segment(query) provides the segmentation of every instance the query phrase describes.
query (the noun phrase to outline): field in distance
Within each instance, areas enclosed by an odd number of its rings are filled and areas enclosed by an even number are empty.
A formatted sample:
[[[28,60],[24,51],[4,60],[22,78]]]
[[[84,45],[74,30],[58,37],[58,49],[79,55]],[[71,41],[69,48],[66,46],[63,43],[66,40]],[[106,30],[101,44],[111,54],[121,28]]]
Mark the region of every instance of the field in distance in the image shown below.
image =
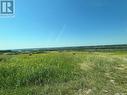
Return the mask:
[[[101,52],[96,52],[76,51],[72,51],[68,52],[66,51],[61,52],[57,51],[48,51],[50,52],[45,52],[37,54],[27,53],[29,54],[19,54],[15,55],[15,54],[11,55],[5,54],[0,54],[0,95],[127,95],[127,52],[123,51]]]

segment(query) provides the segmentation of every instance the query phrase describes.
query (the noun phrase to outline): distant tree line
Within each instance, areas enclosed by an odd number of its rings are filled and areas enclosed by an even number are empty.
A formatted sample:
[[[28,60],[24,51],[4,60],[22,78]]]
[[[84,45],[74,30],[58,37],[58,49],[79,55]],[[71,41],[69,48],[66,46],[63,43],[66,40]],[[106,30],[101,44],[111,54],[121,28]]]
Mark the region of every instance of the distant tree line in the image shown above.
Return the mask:
[[[127,51],[127,45],[102,45],[98,46],[86,46],[72,47],[68,47],[54,48],[45,48],[31,49],[27,49],[13,50],[2,50],[1,49],[0,54],[32,54],[47,53],[49,51],[57,51],[61,52],[66,51],[81,51],[96,52],[101,52],[116,51]]]

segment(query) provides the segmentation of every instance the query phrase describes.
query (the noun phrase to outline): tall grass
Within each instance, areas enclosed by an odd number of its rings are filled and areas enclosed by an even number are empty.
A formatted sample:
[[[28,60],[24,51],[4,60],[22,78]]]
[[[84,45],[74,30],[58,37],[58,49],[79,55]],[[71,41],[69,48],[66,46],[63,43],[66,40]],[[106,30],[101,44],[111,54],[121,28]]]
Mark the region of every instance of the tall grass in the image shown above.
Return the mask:
[[[34,56],[22,55],[14,56],[10,59],[10,63],[6,63],[6,60],[4,64],[0,64],[0,87],[3,88],[1,87],[5,88],[13,86],[14,87],[22,86],[37,85],[42,85],[52,83],[66,82],[70,80],[75,80],[80,74],[81,73],[78,66],[76,66],[77,60],[75,59],[73,59],[73,57],[67,54],[51,54],[47,55],[32,55]]]
[[[2,59],[0,62],[0,95],[116,95],[120,94],[118,95],[124,94],[126,95],[127,91],[127,62],[126,58],[127,54],[121,55],[117,53],[101,53],[93,52],[95,53],[83,52],[60,52],[62,53],[54,52],[48,52],[50,53],[42,54],[35,54],[31,55],[27,54],[15,55],[0,55],[0,59]]]

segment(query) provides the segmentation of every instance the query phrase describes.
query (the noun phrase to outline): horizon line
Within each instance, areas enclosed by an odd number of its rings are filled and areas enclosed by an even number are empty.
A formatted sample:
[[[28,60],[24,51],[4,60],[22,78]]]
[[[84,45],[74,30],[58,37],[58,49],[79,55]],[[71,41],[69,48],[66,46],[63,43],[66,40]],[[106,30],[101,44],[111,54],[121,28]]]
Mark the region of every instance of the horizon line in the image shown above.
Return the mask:
[[[56,46],[42,47],[38,47],[40,48],[34,47],[26,48],[22,48],[8,49],[0,49],[0,51],[13,50],[26,50],[29,49],[27,50],[34,49],[46,49],[59,48],[65,48],[78,47],[88,47],[101,46],[113,46],[111,45],[115,46],[120,45],[120,46],[125,45],[127,45],[127,44],[99,44],[95,45],[80,45],[66,46]]]

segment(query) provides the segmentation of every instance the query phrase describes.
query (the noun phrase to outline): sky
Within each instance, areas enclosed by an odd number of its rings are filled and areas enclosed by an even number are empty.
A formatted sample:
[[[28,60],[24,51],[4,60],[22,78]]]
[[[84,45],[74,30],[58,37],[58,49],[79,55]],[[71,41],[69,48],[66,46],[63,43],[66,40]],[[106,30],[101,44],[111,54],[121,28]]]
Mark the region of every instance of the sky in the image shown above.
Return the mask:
[[[99,45],[120,44],[127,44],[127,0],[15,0],[16,4],[15,13],[15,17],[0,17],[0,49],[12,49],[33,48],[57,47],[76,46],[80,46]]]

